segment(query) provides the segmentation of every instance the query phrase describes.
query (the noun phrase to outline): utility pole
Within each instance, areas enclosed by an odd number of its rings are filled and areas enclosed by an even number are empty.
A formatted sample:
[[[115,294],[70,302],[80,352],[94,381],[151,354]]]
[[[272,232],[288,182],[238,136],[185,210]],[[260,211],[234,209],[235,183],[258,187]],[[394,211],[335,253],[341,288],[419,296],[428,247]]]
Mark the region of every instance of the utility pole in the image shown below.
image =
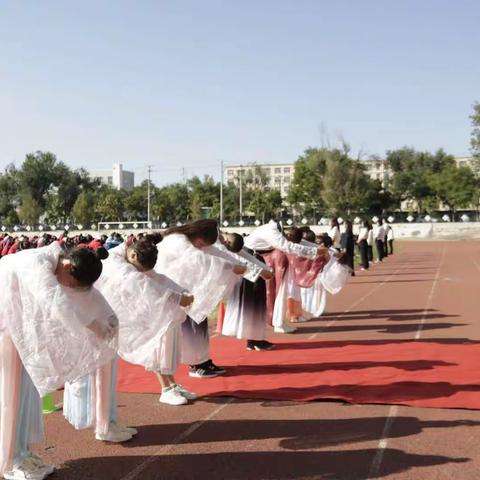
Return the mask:
[[[223,159],[221,162],[221,173],[220,192],[220,229],[223,225],[223,199],[223,190],[224,172],[224,168]]]
[[[243,188],[242,190],[243,184],[243,172],[242,165],[239,171],[239,204],[240,216],[240,220],[244,219],[243,218]]]
[[[148,174],[147,193],[147,221],[150,222],[151,214],[151,200],[150,189],[151,179],[152,165],[148,165]]]

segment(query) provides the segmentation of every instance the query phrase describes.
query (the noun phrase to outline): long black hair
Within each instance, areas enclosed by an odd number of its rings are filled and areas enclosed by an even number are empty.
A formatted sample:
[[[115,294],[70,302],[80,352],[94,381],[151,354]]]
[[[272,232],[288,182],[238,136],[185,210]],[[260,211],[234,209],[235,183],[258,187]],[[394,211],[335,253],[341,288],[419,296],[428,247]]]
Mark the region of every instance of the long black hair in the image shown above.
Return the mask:
[[[158,250],[156,244],[154,240],[152,236],[146,235],[131,244],[128,248],[132,250],[136,253],[138,261],[142,267],[148,270],[152,270],[154,268],[157,261],[158,254]]]
[[[290,227],[286,229],[285,228],[284,234],[286,238],[290,241],[294,243],[299,243],[302,239],[302,232],[299,228],[295,227]]]
[[[99,248],[96,250],[86,247],[83,247],[67,251],[60,256],[69,261],[71,265],[70,274],[83,286],[90,286],[97,281],[102,272],[103,265],[101,260],[108,257],[108,252],[103,248]]]
[[[190,240],[197,238],[202,238],[212,245],[218,240],[218,225],[216,221],[212,219],[202,219],[179,226],[169,228],[162,234],[166,236],[177,233],[185,235]]]

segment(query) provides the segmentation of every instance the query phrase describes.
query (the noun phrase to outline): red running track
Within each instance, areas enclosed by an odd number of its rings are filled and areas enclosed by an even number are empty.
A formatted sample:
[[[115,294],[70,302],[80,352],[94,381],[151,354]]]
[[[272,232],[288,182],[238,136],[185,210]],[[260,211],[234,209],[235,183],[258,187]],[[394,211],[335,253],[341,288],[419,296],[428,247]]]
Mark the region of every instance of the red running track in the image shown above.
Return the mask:
[[[351,479],[386,478],[390,480],[480,479],[480,410],[424,408],[390,405],[347,404],[337,401],[305,402],[208,397],[186,407],[171,407],[159,404],[157,394],[119,394],[120,416],[124,422],[138,427],[139,433],[135,440],[123,445],[108,445],[94,440],[91,431],[75,432],[58,413],[47,417],[47,443],[38,450],[41,455],[61,466],[54,479],[82,480],[89,479],[122,480],[147,479]],[[280,341],[314,343],[352,348],[358,345],[397,345],[410,341],[418,350],[418,360],[424,360],[428,346],[457,347],[474,347],[480,339],[478,319],[478,280],[480,273],[480,245],[476,242],[402,242],[398,253],[370,271],[360,273],[341,294],[330,299],[327,316],[317,321],[302,325],[299,334],[274,337]],[[417,376],[419,383],[427,384],[433,369],[405,370]],[[258,352],[258,365],[262,366],[269,352]],[[456,358],[445,356],[436,360],[447,363],[458,363]],[[465,375],[474,380],[476,372],[469,368]],[[330,358],[329,363],[338,363],[338,358]],[[457,377],[452,385],[463,383]],[[451,368],[444,364],[433,367]],[[391,364],[377,367],[389,369]]]

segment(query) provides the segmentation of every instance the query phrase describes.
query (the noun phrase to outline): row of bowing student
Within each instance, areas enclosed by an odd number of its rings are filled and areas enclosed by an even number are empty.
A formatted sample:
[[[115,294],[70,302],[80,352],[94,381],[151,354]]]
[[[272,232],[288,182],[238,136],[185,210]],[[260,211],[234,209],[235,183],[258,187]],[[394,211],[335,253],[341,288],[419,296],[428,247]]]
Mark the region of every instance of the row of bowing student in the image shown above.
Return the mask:
[[[136,240],[132,238],[107,251],[97,241],[68,250],[60,241],[41,248],[23,251],[0,259],[0,273],[3,284],[0,294],[0,474],[6,479],[41,480],[55,470],[32,452],[32,445],[43,439],[41,397],[64,386],[64,416],[77,429],[92,428],[97,441],[120,442],[129,440],[138,433],[135,428],[125,426],[118,420],[115,393],[118,357],[156,373],[161,386],[160,403],[182,406],[198,396],[176,382],[174,376],[180,362],[189,365],[189,376],[197,378],[211,378],[225,373],[225,369],[215,364],[211,357],[208,318],[222,301],[228,299],[221,328],[221,334],[246,341],[246,348],[255,351],[270,350],[275,346],[266,340],[268,323],[279,333],[291,333],[295,328],[294,323],[320,315],[325,307],[326,292],[337,293],[345,283],[350,272],[339,262],[339,255],[328,236],[317,238],[307,231],[291,228],[282,232],[275,221],[255,229],[248,237],[220,232],[215,220],[201,220],[169,229],[161,234],[150,234]]]

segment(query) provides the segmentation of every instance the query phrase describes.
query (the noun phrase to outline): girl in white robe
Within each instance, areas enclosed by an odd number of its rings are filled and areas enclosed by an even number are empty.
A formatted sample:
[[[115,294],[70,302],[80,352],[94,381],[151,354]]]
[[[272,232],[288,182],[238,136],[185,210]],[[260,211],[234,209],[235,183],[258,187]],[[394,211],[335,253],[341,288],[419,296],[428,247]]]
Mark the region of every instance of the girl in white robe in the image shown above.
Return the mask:
[[[326,306],[326,292],[321,281],[321,276],[318,276],[311,288],[301,288],[302,316],[305,319],[319,318],[324,313]],[[316,245],[316,235],[312,230],[308,229],[303,231],[303,237],[301,244],[306,246],[310,245],[312,247]],[[322,246],[326,245],[320,244]]]
[[[0,274],[3,284],[0,295],[0,475],[7,479],[41,479],[53,472],[53,468],[31,452],[31,445],[43,439],[43,426],[41,397],[63,386],[66,381],[73,381],[110,362],[114,356],[117,346],[117,318],[100,292],[91,286],[100,276],[102,269],[101,259],[90,249],[80,249],[68,253],[56,242],[44,248],[25,251],[0,259]]]
[[[242,275],[246,270],[243,265],[232,263],[221,258],[205,252],[204,249],[214,244],[218,238],[218,227],[215,220],[200,220],[180,227],[176,227],[166,230],[163,241],[157,245],[159,253],[155,270],[166,275],[179,284],[187,288],[194,295],[194,302],[186,309],[188,315],[181,329],[181,362],[190,365],[189,375],[196,378],[210,378],[226,372],[223,368],[216,366],[210,358],[208,323],[207,318],[213,311],[224,297],[228,296],[238,279],[238,275]]]
[[[213,246],[208,248],[208,253],[221,256],[225,259],[245,265],[246,271],[242,278],[238,280],[228,299],[221,331],[222,335],[234,337],[247,340],[247,350],[270,350],[275,346],[266,340],[266,290],[265,279],[271,278],[272,274],[271,270],[263,261],[260,256],[255,256],[244,247],[243,237],[237,234],[227,233],[222,232],[218,241]]]
[[[157,258],[157,247],[147,236],[128,246],[122,244],[110,250],[109,257],[104,263],[103,273],[96,285],[111,304],[119,320],[119,355],[128,362],[141,365],[151,371],[157,371],[158,367],[157,351],[160,343],[168,329],[183,321],[185,314],[180,307],[192,301],[180,292],[169,289],[167,278],[153,271]],[[98,440],[113,442],[120,442],[129,440],[137,433],[136,429],[119,424],[117,420],[117,407],[115,399],[117,360],[75,384],[66,384],[64,396],[64,415],[75,428],[81,429],[95,426],[95,435]]]
[[[266,340],[267,315],[266,310],[266,287],[265,280],[272,278],[272,271],[262,260],[260,255],[255,256],[245,249],[238,254],[246,260],[247,271],[243,278],[236,284],[229,298],[225,311],[225,316],[222,328],[222,335],[235,337],[247,341],[246,349],[260,351],[273,349],[274,345]]]
[[[268,258],[271,252],[275,249],[287,254],[314,259],[321,250],[318,246],[310,246],[288,240],[279,229],[276,222],[270,221],[269,223],[254,230],[245,240],[245,246],[261,256],[269,264]],[[294,282],[286,267],[285,275],[280,272],[274,272],[274,278],[267,281],[267,289],[271,289],[267,296],[267,312],[276,333],[289,333],[297,330],[287,320],[288,298],[294,299],[298,302],[301,302],[301,296],[300,289]],[[271,299],[268,303],[268,295]]]

